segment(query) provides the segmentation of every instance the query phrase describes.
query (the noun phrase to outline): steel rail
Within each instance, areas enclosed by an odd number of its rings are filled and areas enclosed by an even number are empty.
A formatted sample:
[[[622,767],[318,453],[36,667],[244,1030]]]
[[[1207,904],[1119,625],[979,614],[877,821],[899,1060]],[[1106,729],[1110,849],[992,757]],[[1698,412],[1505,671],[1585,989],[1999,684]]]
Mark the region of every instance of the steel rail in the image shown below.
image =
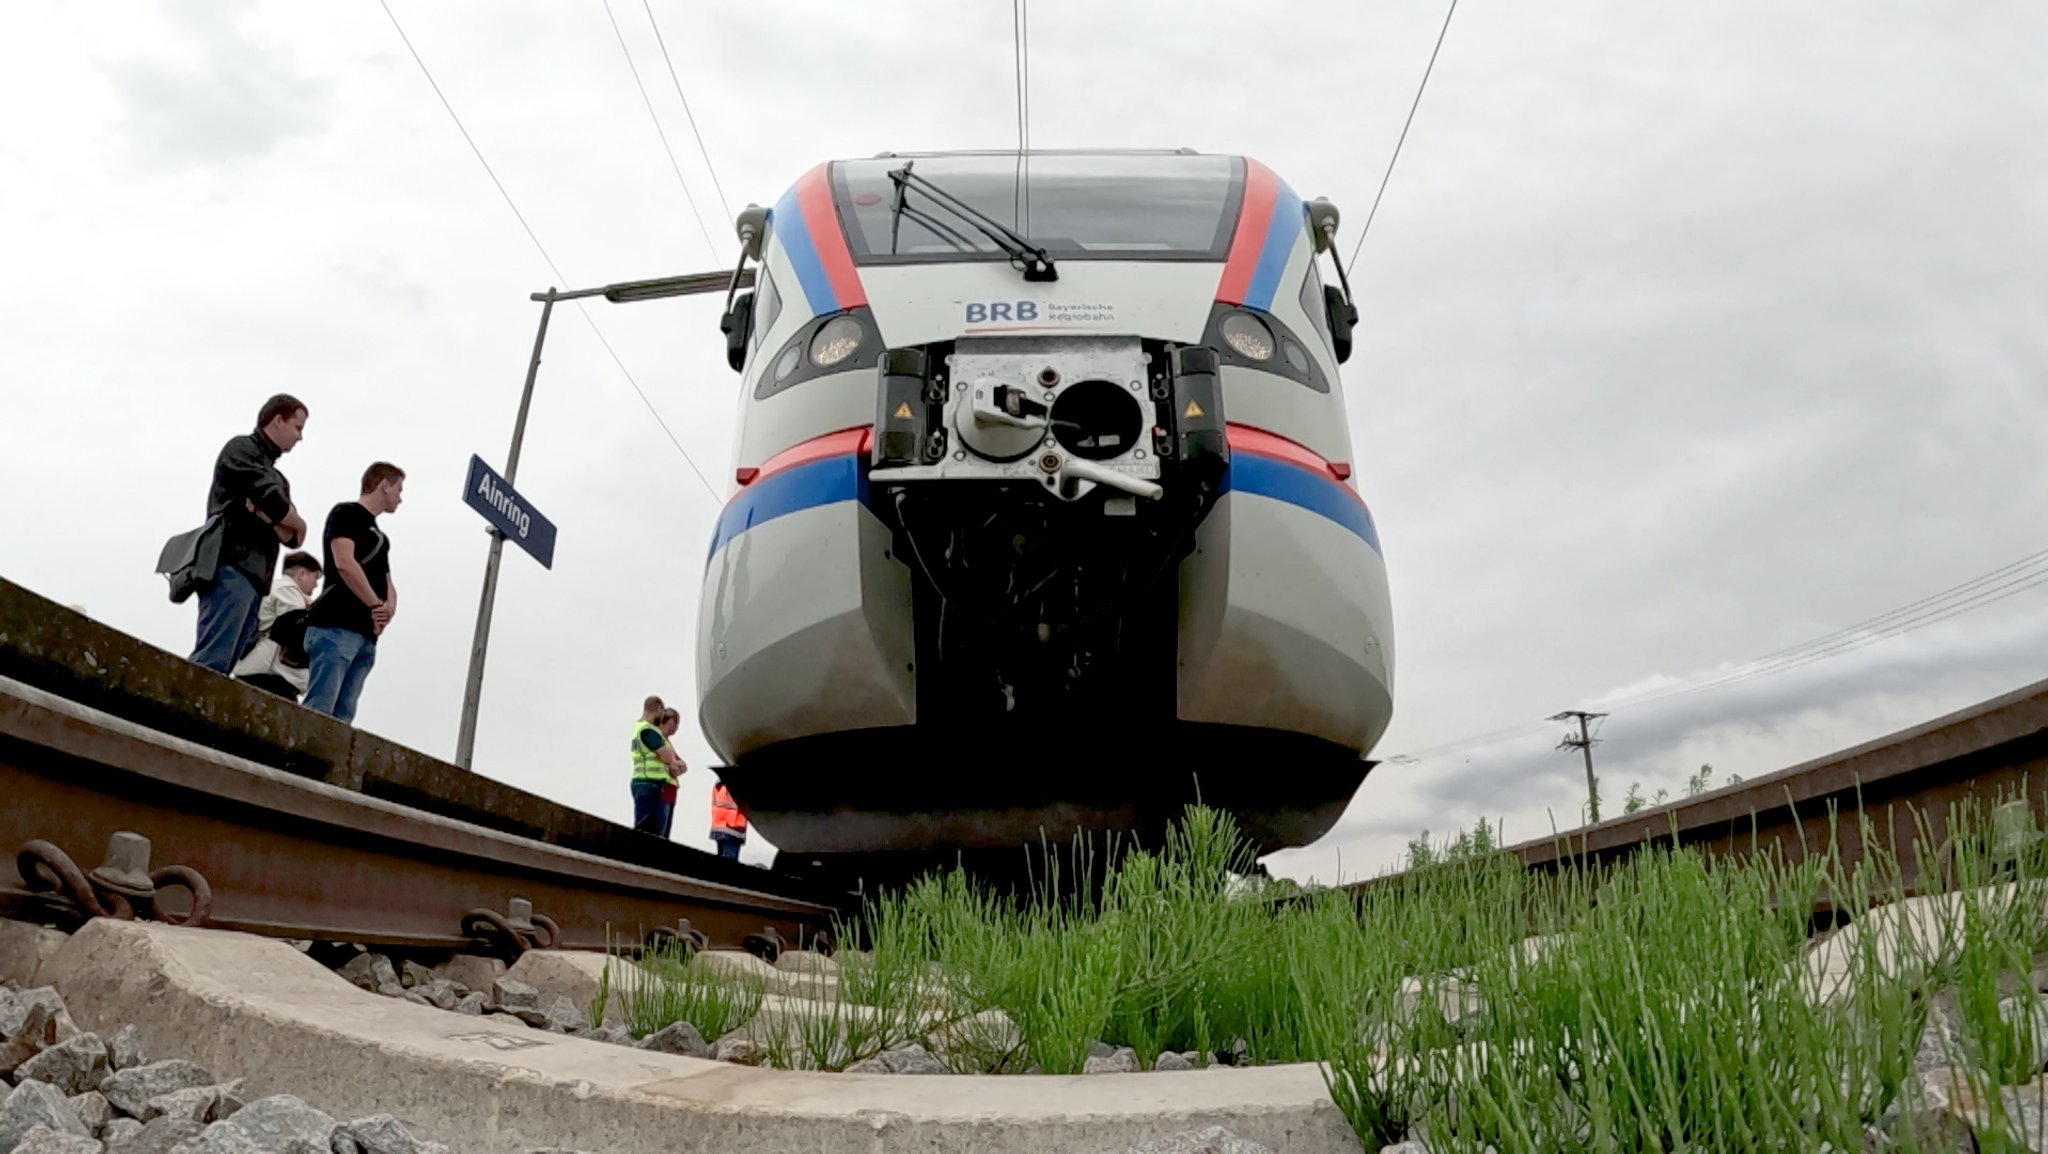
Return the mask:
[[[101,905],[150,904],[151,876],[166,889],[188,891],[161,902],[166,921],[187,917],[202,890],[206,924],[283,938],[367,942],[411,948],[521,950],[532,945],[598,951],[618,940],[636,948],[652,933],[695,930],[703,944],[773,950],[828,935],[835,908],[615,860],[425,811],[263,765],[140,725],[8,678],[0,677],[0,847],[20,857],[0,864],[0,906],[19,911],[67,906],[80,915],[96,913],[94,889]],[[148,838],[147,856],[189,871],[137,869],[134,838]],[[105,846],[109,859],[82,881],[76,866],[50,860],[50,849],[75,862],[96,861]]]
[[[0,674],[154,731],[292,774],[490,829],[656,870],[851,911],[858,905],[854,895],[758,868],[639,831],[449,763],[310,710],[253,686],[212,672],[0,578]],[[589,789],[626,792],[623,750],[616,777],[593,779]]]
[[[1905,730],[1751,780],[1580,828],[1504,848],[1530,870],[1554,871],[1567,866],[1605,867],[1654,844],[1696,847],[1711,857],[1738,857],[1758,852],[1778,852],[1789,862],[1837,854],[1852,873],[1863,859],[1866,832],[1896,863],[1906,893],[1921,893],[1923,875],[1942,864],[1920,860],[1923,838],[1942,856],[1951,834],[1949,815],[1956,804],[2023,801],[2038,816],[2048,798],[2048,679]],[[1357,892],[1392,882],[1401,874],[1348,885]]]

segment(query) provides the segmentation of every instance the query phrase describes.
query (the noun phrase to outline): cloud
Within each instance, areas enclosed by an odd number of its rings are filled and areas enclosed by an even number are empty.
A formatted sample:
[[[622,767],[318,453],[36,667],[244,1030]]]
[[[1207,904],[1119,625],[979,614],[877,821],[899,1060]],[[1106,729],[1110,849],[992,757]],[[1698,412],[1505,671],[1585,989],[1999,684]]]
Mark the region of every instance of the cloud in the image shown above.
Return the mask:
[[[1630,785],[1639,783],[1645,797],[1667,789],[1674,798],[1697,767],[1710,763],[1715,786],[1732,774],[1755,777],[1900,731],[2048,678],[2048,586],[2019,591],[2006,611],[1967,616],[1770,675],[1634,707],[1622,705],[1596,724],[1595,762],[1605,818],[1616,815]],[[1426,829],[1438,837],[1487,819],[1515,842],[1539,837],[1584,821],[1585,787],[1581,755],[1556,748],[1568,725],[1553,723],[1496,743],[1379,767],[1369,778],[1350,814],[1317,848],[1280,855],[1281,871],[1333,877],[1340,849],[1349,876],[1376,871],[1396,860],[1401,846]],[[1598,713],[1602,698],[1621,701],[1660,686],[1705,684],[1742,666],[1690,672],[1682,676],[1654,675],[1595,697],[1583,706]]]
[[[334,85],[325,78],[304,74],[291,67],[289,51],[258,43],[241,29],[251,6],[202,0],[188,0],[169,6],[190,51],[183,60],[144,55],[103,66],[126,116],[121,129],[131,160],[145,172],[214,171],[269,157],[288,139],[316,136],[326,128]]]

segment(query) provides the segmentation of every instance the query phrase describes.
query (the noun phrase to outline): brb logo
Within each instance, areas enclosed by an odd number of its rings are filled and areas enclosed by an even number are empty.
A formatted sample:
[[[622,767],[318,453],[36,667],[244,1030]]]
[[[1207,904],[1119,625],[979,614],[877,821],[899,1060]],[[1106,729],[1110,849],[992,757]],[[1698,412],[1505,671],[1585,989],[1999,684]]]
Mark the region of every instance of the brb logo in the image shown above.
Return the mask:
[[[1040,318],[1038,303],[1030,300],[1020,300],[1014,302],[1002,301],[965,303],[965,324],[978,324],[1015,321],[1020,322],[1036,321]]]

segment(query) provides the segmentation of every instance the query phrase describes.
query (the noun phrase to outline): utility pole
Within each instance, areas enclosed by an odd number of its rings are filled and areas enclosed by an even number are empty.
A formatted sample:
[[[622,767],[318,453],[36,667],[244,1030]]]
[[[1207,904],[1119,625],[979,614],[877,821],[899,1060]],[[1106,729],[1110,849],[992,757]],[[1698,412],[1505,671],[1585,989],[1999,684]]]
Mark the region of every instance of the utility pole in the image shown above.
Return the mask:
[[[1567,735],[1559,742],[1558,749],[1577,748],[1583,753],[1589,797],[1590,824],[1597,824],[1600,820],[1597,788],[1591,751],[1595,739],[1591,737],[1588,726],[1589,721],[1607,716],[1603,713],[1591,713],[1584,711],[1570,710],[1554,715],[1549,719],[1555,721],[1576,719],[1579,727],[1578,737]]]

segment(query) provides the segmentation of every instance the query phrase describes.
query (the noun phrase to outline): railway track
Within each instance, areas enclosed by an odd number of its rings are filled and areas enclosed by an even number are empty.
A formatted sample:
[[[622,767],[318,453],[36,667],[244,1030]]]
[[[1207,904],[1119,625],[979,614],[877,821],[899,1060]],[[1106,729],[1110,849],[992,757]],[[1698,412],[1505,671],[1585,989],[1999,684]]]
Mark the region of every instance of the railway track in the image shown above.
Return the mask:
[[[1866,831],[1896,863],[1907,895],[1921,893],[1923,880],[1942,863],[1920,860],[1923,838],[1939,858],[1948,839],[1951,806],[1965,802],[1990,805],[2022,801],[2038,816],[2048,798],[2048,679],[1908,729],[1751,780],[1589,826],[1510,846],[1503,850],[1531,870],[1554,871],[1566,866],[1604,867],[1655,844],[1697,847],[1713,858],[1777,851],[1790,861],[1835,854],[1852,870],[1862,858]],[[1348,886],[1356,892],[1392,881],[1400,874]]]
[[[597,950],[675,935],[695,947],[740,947],[771,958],[786,947],[830,949],[834,920],[852,911],[848,899],[608,823],[366,734],[189,664],[7,583],[0,582],[0,847],[0,914],[74,922],[106,915],[189,921],[283,938],[516,955],[532,947]]]

